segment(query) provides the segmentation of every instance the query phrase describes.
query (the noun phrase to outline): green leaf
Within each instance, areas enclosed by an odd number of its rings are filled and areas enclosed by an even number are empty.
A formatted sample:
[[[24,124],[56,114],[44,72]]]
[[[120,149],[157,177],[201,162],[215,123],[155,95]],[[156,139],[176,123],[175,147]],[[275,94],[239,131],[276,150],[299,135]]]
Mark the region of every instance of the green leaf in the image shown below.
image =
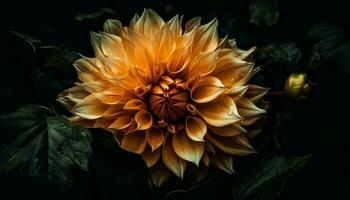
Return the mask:
[[[270,27],[276,24],[279,18],[278,4],[278,0],[252,0],[250,5],[249,6],[250,16],[250,20],[249,22],[257,26],[263,24]]]
[[[0,127],[2,144],[0,148],[0,173],[6,172],[18,167],[24,169],[25,174],[29,177],[47,181],[52,181],[61,185],[70,187],[72,182],[72,170],[74,167],[88,172],[88,164],[90,156],[92,152],[90,147],[91,137],[88,130],[79,126],[71,124],[64,116],[51,116],[51,111],[47,108],[35,105],[21,106],[14,112],[6,114],[0,116]]]
[[[278,157],[267,160],[262,161],[249,170],[245,174],[238,176],[233,186],[233,195],[235,200],[256,199],[274,199],[278,197],[284,186],[286,181],[292,176],[305,166],[309,161],[312,156],[308,156],[294,157]]]

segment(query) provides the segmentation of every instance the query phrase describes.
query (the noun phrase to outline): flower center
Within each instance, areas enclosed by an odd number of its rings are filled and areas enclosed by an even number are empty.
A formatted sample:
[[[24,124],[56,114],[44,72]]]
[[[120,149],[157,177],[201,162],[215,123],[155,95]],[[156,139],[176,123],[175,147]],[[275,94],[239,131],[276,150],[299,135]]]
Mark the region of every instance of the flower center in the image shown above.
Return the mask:
[[[149,104],[151,109],[153,113],[159,120],[163,120],[167,122],[174,122],[185,116],[186,108],[188,100],[188,96],[186,92],[186,88],[185,83],[180,79],[173,79],[168,76],[162,76],[159,81],[157,85],[153,86],[149,100]]]

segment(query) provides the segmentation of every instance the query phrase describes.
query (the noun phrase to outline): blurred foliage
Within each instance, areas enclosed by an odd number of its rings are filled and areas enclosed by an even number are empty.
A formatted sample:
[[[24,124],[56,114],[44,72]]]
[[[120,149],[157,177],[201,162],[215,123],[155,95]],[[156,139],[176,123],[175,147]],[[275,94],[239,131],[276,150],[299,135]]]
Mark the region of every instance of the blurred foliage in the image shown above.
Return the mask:
[[[252,0],[250,6],[249,5],[250,16],[250,20],[249,22],[257,26],[258,25],[264,25],[269,26],[269,27],[274,25],[278,22],[279,16],[280,14],[278,10],[278,6],[279,0]]]
[[[322,61],[327,62],[331,62],[336,63],[343,67],[347,73],[350,73],[350,42],[343,31],[336,27],[328,24],[318,24],[310,28],[307,34],[306,39],[311,45],[311,51],[310,56],[308,60],[309,67],[315,70],[319,66]]]
[[[99,11],[92,13],[79,13],[79,14],[75,16],[75,20],[77,20],[79,22],[85,20],[92,20],[100,18],[107,15],[115,15],[117,14],[116,11],[113,10],[109,8],[105,7],[104,7],[99,10]]]
[[[260,48],[258,54],[258,59],[261,60],[267,60],[269,63],[280,64],[284,65],[288,67],[295,67],[300,60],[302,55],[301,50],[297,47],[295,43],[288,43],[284,44],[271,44],[265,47]]]
[[[64,116],[52,116],[52,112],[48,108],[32,105],[19,107],[16,111],[6,114],[0,115],[1,139],[7,141],[1,146],[0,157],[0,174],[14,169],[20,167],[24,174],[29,177],[41,180],[46,180],[54,182],[65,187],[71,187],[72,181],[72,168],[75,167],[88,172],[88,164],[90,156],[92,152],[90,147],[91,137],[87,129],[71,124]]]

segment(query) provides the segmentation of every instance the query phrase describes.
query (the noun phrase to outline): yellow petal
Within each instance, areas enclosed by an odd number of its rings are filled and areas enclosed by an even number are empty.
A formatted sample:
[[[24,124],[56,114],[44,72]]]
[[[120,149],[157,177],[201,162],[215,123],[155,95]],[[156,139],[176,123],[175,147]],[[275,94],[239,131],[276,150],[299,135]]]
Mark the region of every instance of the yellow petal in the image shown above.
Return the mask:
[[[155,56],[159,61],[160,62],[166,62],[169,58],[175,49],[175,41],[174,36],[168,24],[165,24],[156,34],[153,43],[153,49],[156,56]]]
[[[147,130],[147,139],[148,143],[150,146],[152,151],[153,151],[159,148],[163,143],[164,139],[164,135],[162,131],[163,130],[156,127],[151,127],[151,128]]]
[[[102,57],[104,56],[103,52],[101,48],[101,41],[100,34],[94,32],[90,32],[90,40],[96,57]]]
[[[115,35],[110,34],[106,33],[102,33],[100,34],[101,42],[101,47],[102,51],[104,54],[105,55],[112,58],[117,57],[124,57],[125,55],[121,38]]]
[[[154,11],[150,9],[144,9],[144,10],[141,16],[137,21],[133,27],[133,30],[144,34],[149,37],[151,36],[161,28],[164,24],[164,20]]]
[[[145,110],[141,110],[137,112],[135,116],[135,120],[138,126],[137,129],[140,130],[145,130],[150,128],[153,124],[153,119],[151,113]]]
[[[97,63],[97,59],[95,58],[89,58],[83,57],[85,58],[81,58],[75,61],[73,65],[78,73],[79,79],[82,82],[90,82],[99,80],[101,77],[100,73],[101,73]]]
[[[172,144],[172,137],[173,136],[169,135],[165,138],[165,142],[162,149],[162,158],[164,163],[167,168],[177,176],[181,178],[183,178],[184,172],[186,168],[187,164],[187,161],[184,160],[177,155],[174,150]]]
[[[218,57],[218,51],[213,51],[215,52],[208,52],[200,54],[199,56],[192,60],[192,61],[189,67],[188,77],[189,79],[195,76],[204,76],[210,74],[215,69]]]
[[[161,154],[161,150],[160,148],[154,151],[151,151],[148,146],[148,148],[146,148],[144,152],[141,154],[142,158],[145,162],[147,166],[147,167],[151,167],[155,165],[159,159]]]
[[[231,124],[226,126],[221,127],[209,126],[209,129],[214,133],[221,136],[228,137],[234,136],[238,135],[242,133],[246,133],[247,131],[240,126],[235,124]]]
[[[90,95],[90,93],[84,90],[83,87],[79,86],[75,86],[71,88],[64,91],[59,94],[57,100],[64,106],[69,110],[71,110],[76,104],[80,102],[88,96]]]
[[[237,43],[235,39],[229,39],[228,41],[229,45],[232,49],[233,50],[235,55],[234,56],[239,58],[243,60],[245,60],[249,58],[252,54],[253,53],[255,52],[256,48],[257,47],[253,47],[248,50],[244,51],[246,50],[239,49],[237,46]]]
[[[123,27],[121,22],[118,20],[113,19],[109,19],[107,20],[106,20],[103,26],[103,31],[107,33],[112,34],[119,36],[121,36],[123,31]]]
[[[183,159],[193,163],[197,166],[198,166],[204,152],[204,142],[199,142],[191,140],[186,134],[184,130],[183,131],[177,132],[173,137],[172,143],[174,150],[177,155]]]
[[[221,96],[219,97],[213,101],[207,103],[201,104],[197,106],[199,114],[208,124],[219,127],[231,124],[236,122],[242,119],[242,118],[238,113],[236,105],[232,98],[228,96]]]
[[[250,84],[249,86],[248,84],[248,89],[246,93],[245,92],[245,97],[249,99],[251,102],[256,103],[262,99],[269,90],[269,88],[261,87],[256,85]]]
[[[207,127],[205,123],[200,118],[196,117],[189,116],[187,117],[186,118],[186,132],[189,138],[190,138],[194,141],[204,141],[203,139],[207,131]]]
[[[220,153],[213,155],[209,155],[210,163],[217,168],[222,170],[226,172],[231,174],[234,173],[233,166],[233,160],[232,155],[230,155],[222,153]]]
[[[129,24],[130,28],[133,28],[138,20],[140,18],[138,14],[136,13],[132,19],[131,19]]]
[[[195,27],[199,27],[201,23],[201,19],[200,17],[197,17],[193,18],[186,22],[185,27],[185,32],[189,32],[193,30]]]
[[[167,22],[170,26],[170,29],[172,33],[173,33],[175,37],[177,37],[181,36],[182,33],[181,20],[180,21],[178,15],[177,15],[172,18],[172,19]]]
[[[205,103],[213,100],[223,93],[225,91],[225,87],[224,86],[218,78],[212,76],[208,76],[200,80],[195,83],[191,90],[191,99],[198,103]]]
[[[238,111],[241,116],[245,118],[250,118],[258,116],[262,114],[266,113],[266,111],[257,107],[256,105],[246,98],[241,98],[237,103]]]
[[[233,52],[231,51],[230,51],[224,55],[220,55],[227,49],[221,50],[219,54],[219,58],[217,62],[217,65],[215,69],[212,74],[218,78],[222,81],[224,85],[229,86],[233,86],[236,82],[240,81],[243,77],[247,76],[247,73],[251,71],[253,68],[253,63],[250,63],[242,60],[234,56]]]
[[[207,136],[208,140],[225,153],[235,155],[239,155],[244,156],[242,155],[247,155],[257,152],[250,146],[248,141],[243,142],[244,139],[246,139],[245,136],[239,135],[231,137],[223,137],[217,136],[213,134],[207,133],[206,138]]]
[[[141,154],[144,150],[146,146],[146,136],[145,131],[138,131],[136,132],[130,133],[125,135],[122,140],[121,145],[122,148],[126,150],[134,153]]]
[[[201,26],[199,26],[194,39],[192,53],[192,57],[194,57],[203,52],[210,52],[215,50],[218,44],[218,23],[217,19],[215,19],[210,22]]]
[[[96,96],[102,103],[110,105],[114,105],[118,103],[121,103],[124,96],[122,95],[124,94],[123,91],[117,92],[119,93],[111,94],[107,94],[103,93],[103,91],[99,93],[96,93]]]
[[[91,94],[73,107],[72,113],[73,113],[78,116],[85,119],[96,119],[102,116],[109,106],[105,104],[102,103],[96,96],[96,94]]]
[[[121,81],[123,77],[125,79],[129,71],[129,65],[125,59],[124,58],[112,57],[114,58],[105,57],[101,59],[101,64],[102,62],[103,67],[101,67],[101,72],[104,76],[113,81]]]

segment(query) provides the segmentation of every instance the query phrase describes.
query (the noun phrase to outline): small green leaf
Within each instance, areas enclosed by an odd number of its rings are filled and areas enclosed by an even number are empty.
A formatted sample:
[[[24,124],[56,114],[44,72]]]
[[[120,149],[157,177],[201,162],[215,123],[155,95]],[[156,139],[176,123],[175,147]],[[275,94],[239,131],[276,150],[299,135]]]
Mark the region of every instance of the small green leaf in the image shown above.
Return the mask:
[[[233,186],[233,195],[235,200],[256,199],[274,199],[279,196],[280,193],[287,180],[306,165],[310,161],[311,156],[303,156],[301,157],[278,157],[267,160],[262,161],[242,175],[238,176]]]
[[[20,167],[24,170],[27,176],[41,180],[52,181],[64,186],[71,186],[72,180],[71,169],[75,167],[88,172],[88,164],[90,156],[92,152],[90,147],[91,137],[88,130],[79,126],[71,124],[64,116],[51,116],[51,111],[45,107],[30,105],[20,107],[14,112],[6,114],[0,116],[1,135],[0,136],[3,144],[0,148],[0,173],[6,172],[15,168]]]
[[[257,26],[263,24],[270,27],[276,24],[279,18],[278,4],[278,0],[252,0],[250,6],[249,5],[250,16],[250,20],[249,22]]]

